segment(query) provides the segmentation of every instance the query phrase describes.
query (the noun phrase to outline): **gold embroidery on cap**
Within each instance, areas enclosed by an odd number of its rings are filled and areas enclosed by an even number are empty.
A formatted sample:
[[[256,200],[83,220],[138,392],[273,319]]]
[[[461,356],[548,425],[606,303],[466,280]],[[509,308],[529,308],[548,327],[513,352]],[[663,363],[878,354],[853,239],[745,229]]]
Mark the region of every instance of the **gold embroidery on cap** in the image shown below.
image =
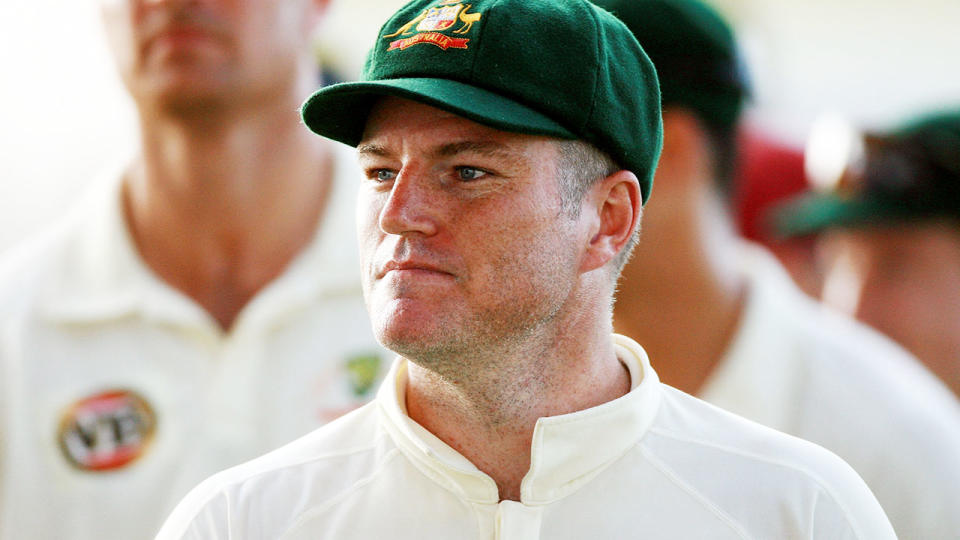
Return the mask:
[[[468,33],[474,24],[481,19],[482,14],[478,12],[469,13],[472,4],[464,4],[454,0],[446,0],[439,4],[426,9],[415,18],[402,26],[396,32],[382,36],[385,39],[417,32],[414,36],[390,42],[387,50],[402,50],[419,43],[430,43],[443,49],[454,48],[466,49],[470,38],[456,38],[440,33],[452,29],[458,21],[462,24],[450,33],[462,35]]]

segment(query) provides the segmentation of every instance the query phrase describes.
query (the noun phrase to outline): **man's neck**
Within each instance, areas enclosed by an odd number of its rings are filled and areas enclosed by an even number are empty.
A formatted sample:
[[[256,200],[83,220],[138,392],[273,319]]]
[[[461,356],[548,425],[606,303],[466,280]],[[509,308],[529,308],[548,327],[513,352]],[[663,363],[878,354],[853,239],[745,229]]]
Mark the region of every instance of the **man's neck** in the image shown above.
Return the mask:
[[[454,381],[410,361],[406,402],[409,416],[467,458],[497,483],[502,500],[520,500],[520,485],[530,466],[533,432],[538,418],[561,415],[590,408],[620,397],[630,390],[630,374],[616,356],[608,330],[603,337],[555,342],[549,347],[530,347],[507,354],[498,353],[496,360],[452,359],[451,365],[467,366],[486,365],[490,368],[465,373]]]
[[[634,256],[619,285],[620,294],[614,308],[614,326],[617,332],[637,340],[647,351],[660,379],[667,384],[692,394],[698,392],[728,349],[739,325],[747,292],[745,277],[737,266],[738,238],[713,195],[707,193],[696,203],[655,219],[657,230],[645,230]]]
[[[269,282],[276,278],[313,237],[331,180],[332,166],[327,145],[299,125],[294,105],[285,104],[248,110],[223,110],[203,118],[144,117],[141,122],[142,154],[124,180],[124,199],[127,222],[143,259],[160,277],[201,304],[224,329],[229,329],[244,305]]]

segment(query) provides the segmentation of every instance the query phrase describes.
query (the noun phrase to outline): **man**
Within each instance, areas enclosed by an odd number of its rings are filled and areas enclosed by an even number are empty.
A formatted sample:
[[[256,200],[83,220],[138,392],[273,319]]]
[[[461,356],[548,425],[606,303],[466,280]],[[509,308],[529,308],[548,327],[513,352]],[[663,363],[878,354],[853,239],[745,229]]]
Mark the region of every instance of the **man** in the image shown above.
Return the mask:
[[[377,378],[380,353],[364,309],[352,229],[355,166],[347,148],[307,134],[292,111],[317,84],[318,72],[311,50],[311,33],[323,14],[326,1],[290,0],[264,2],[115,0],[102,4],[114,56],[139,113],[141,145],[137,156],[60,224],[1,263],[0,283],[0,539],[146,538],[154,533],[174,503],[202,478],[294,439],[369,399]]]
[[[916,119],[886,134],[870,134],[858,137],[852,148],[863,148],[866,154],[850,159],[841,175],[824,180],[822,189],[790,201],[777,210],[780,232],[792,236],[824,231],[818,252],[824,254],[826,279],[822,300],[885,333],[916,355],[960,397],[960,203],[960,110],[947,110]]]
[[[638,37],[659,71],[664,107],[664,148],[657,172],[656,195],[645,212],[644,231],[636,257],[624,271],[614,315],[616,330],[645,344],[663,381],[740,415],[826,447],[850,463],[873,490],[902,538],[951,538],[960,527],[955,501],[960,497],[960,408],[950,394],[909,356],[874,332],[824,311],[797,290],[773,257],[756,246],[747,244],[734,232],[723,195],[731,174],[737,121],[747,87],[737,62],[732,32],[713,10],[694,0],[605,0],[600,3],[622,18]]]
[[[470,4],[436,0],[417,0],[400,9],[381,29],[361,81],[320,89],[303,106],[303,120],[315,132],[356,146],[365,176],[359,190],[358,224],[365,297],[378,339],[399,355],[375,402],[269,455],[214,477],[193,491],[172,514],[157,538],[789,538],[893,538],[892,530],[872,495],[847,465],[822,449],[725,413],[659,383],[640,346],[625,337],[612,335],[611,306],[616,278],[629,253],[660,148],[659,102],[654,68],[624,25],[585,0],[478,0]]]

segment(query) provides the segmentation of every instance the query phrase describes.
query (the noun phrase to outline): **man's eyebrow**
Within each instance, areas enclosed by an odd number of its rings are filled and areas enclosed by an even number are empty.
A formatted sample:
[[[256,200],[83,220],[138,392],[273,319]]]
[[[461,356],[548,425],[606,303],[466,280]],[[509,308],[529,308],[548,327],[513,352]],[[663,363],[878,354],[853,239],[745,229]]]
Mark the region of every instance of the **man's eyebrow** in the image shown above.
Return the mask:
[[[482,141],[468,140],[442,144],[430,152],[437,158],[448,158],[465,153],[469,153],[516,162],[521,161],[522,153],[504,144],[492,141]],[[374,142],[358,144],[356,151],[359,157],[371,156],[380,157],[390,157],[394,154],[385,146]]]
[[[473,153],[485,156],[514,159],[519,157],[517,152],[513,151],[506,145],[500,143],[489,141],[461,141],[446,144],[439,146],[433,153],[438,157],[449,157],[464,153]]]
[[[357,146],[356,150],[357,154],[361,156],[370,155],[384,157],[389,155],[389,153],[385,147],[378,144],[368,143],[364,143]]]

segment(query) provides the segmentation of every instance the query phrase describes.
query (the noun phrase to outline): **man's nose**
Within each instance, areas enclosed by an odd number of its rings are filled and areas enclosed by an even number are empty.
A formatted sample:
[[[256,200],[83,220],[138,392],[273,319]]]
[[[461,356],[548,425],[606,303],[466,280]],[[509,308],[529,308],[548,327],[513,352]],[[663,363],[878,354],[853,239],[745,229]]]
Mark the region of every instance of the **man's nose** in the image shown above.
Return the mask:
[[[418,174],[412,171],[402,170],[395,179],[386,202],[380,212],[379,223],[381,230],[388,234],[404,235],[414,233],[430,236],[437,232],[437,221],[436,206],[438,194],[430,188],[429,179],[423,174]]]

